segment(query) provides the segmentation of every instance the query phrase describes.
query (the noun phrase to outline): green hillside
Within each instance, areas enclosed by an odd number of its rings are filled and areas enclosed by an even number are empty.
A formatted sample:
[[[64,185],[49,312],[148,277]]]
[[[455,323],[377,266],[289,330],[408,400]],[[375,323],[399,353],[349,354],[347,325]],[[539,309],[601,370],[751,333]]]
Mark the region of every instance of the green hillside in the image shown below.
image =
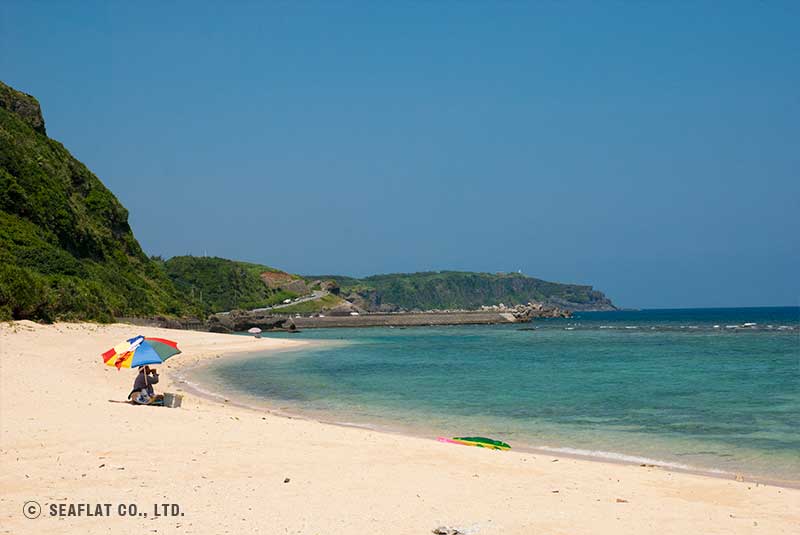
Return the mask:
[[[481,306],[502,303],[508,305],[523,304],[530,301],[547,303],[572,310],[613,309],[613,304],[603,293],[595,290],[590,286],[554,283],[515,273],[501,274],[449,271],[402,274],[375,275],[360,279],[332,275],[328,276],[310,276],[306,278],[333,278],[340,284],[342,296],[357,296],[356,303],[369,310],[397,307],[408,310],[417,309],[475,309]]]
[[[178,315],[192,312],[194,308],[188,299],[179,296],[160,264],[149,259],[142,250],[129,227],[127,211],[101,181],[59,143],[47,137],[39,105],[35,98],[15,90],[0,82],[0,319],[88,319],[106,321],[122,316]]]
[[[318,299],[302,302],[277,309],[276,312],[282,314],[308,314],[326,311],[346,303],[342,298],[331,294],[328,294]]]
[[[285,299],[296,297],[296,293],[280,288],[271,288],[262,278],[263,273],[283,274],[278,270],[267,266],[213,257],[180,256],[171,258],[164,263],[165,270],[173,283],[181,293],[201,302],[205,313],[224,311],[235,309],[250,309],[264,307],[278,303]]]

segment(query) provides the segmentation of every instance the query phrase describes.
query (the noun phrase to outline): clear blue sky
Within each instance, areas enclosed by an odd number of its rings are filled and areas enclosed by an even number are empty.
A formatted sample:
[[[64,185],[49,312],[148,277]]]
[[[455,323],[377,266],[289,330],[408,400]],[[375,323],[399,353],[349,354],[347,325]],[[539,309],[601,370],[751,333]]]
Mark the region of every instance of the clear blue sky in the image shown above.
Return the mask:
[[[800,2],[525,3],[417,2],[222,3],[176,2],[4,2],[0,8],[0,79],[41,99],[49,133],[89,166],[129,209],[132,227],[148,254],[205,254],[272,264],[292,272],[353,274],[426,270],[522,271],[549,280],[592,284],[626,307],[731,306],[797,304],[800,293]]]

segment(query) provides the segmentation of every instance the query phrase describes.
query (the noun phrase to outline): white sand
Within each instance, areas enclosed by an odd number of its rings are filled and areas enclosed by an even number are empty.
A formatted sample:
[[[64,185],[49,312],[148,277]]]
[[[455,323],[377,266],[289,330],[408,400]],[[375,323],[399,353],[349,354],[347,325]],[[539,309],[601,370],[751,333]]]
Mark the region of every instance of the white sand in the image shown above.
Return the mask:
[[[184,352],[162,367],[161,391],[176,391],[169,378],[179,361],[182,366],[236,352],[292,346],[301,342],[114,325],[72,324],[41,325],[18,322],[0,326],[0,533],[105,533],[426,534],[439,525],[455,526],[468,533],[497,534],[657,533],[661,535],[699,533],[800,534],[800,490],[622,465],[515,452],[496,452],[264,414],[186,395],[182,409],[139,407],[107,402],[127,396],[136,371],[104,367],[99,354],[122,339],[138,333],[175,339]],[[50,517],[50,504],[111,503],[111,517]],[[155,503],[177,503],[185,516],[153,518]],[[32,499],[43,506],[41,517],[30,521],[23,514],[23,504]],[[133,503],[149,517],[118,517],[118,505]]]

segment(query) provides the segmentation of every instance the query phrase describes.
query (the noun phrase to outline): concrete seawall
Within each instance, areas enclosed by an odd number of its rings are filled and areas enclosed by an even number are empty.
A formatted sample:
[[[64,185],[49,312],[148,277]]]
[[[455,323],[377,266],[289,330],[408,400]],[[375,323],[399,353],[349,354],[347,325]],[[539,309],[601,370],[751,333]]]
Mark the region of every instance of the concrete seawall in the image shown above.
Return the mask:
[[[511,313],[479,311],[473,312],[410,313],[394,314],[367,314],[356,316],[295,317],[290,318],[297,328],[352,327],[399,326],[459,325],[486,324],[519,323]]]

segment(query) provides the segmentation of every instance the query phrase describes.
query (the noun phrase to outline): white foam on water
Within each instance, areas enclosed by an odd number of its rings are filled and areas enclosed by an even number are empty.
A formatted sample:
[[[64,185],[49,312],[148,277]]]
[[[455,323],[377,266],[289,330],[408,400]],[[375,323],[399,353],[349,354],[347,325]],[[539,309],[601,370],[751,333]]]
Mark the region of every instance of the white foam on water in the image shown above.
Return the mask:
[[[732,474],[723,470],[716,469],[700,468],[685,464],[638,456],[624,454],[599,450],[588,450],[566,447],[537,446],[536,449],[557,453],[586,457],[595,458],[628,463],[643,464],[650,464],[661,467],[682,470],[715,474]]]
[[[228,399],[227,397],[219,393],[208,390],[202,387],[198,384],[192,381],[187,380],[184,376],[178,375],[177,377],[178,381],[182,382],[195,391],[205,396],[219,399],[224,401]]]
[[[336,420],[331,422],[332,423],[339,426],[356,428],[374,431],[380,431],[383,429],[381,426],[373,424],[357,422],[345,421],[340,421]]]

